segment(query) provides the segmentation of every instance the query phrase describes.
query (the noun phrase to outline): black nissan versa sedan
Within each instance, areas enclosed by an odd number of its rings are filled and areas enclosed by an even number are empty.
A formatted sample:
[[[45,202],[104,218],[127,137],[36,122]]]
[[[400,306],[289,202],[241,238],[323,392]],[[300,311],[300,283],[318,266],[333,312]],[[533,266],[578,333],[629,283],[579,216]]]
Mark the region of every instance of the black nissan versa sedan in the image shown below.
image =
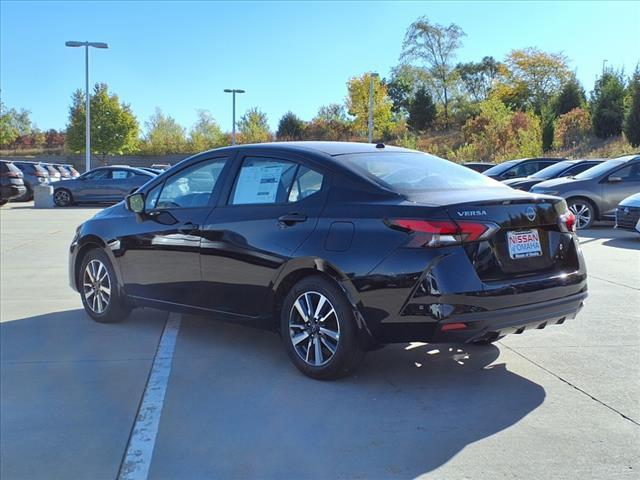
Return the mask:
[[[314,378],[334,378],[352,372],[365,351],[387,343],[407,341],[489,343],[507,334],[559,323],[575,317],[587,295],[586,269],[574,230],[574,217],[561,198],[519,192],[465,167],[421,152],[381,145],[331,142],[291,142],[221,148],[193,156],[153,179],[118,204],[104,210],[78,227],[70,248],[70,283],[80,294],[86,312],[98,322],[119,322],[136,306],[151,306],[175,311],[207,313],[236,322],[258,323],[280,332],[289,357],[302,372]]]

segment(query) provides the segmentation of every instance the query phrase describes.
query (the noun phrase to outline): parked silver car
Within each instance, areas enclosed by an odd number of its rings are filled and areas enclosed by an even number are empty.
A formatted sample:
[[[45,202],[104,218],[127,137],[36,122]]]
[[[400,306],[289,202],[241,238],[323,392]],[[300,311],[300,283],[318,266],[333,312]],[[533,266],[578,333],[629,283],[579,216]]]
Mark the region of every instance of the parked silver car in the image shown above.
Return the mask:
[[[59,182],[54,185],[54,201],[57,206],[62,207],[77,203],[113,203],[119,201],[156,176],[150,172],[130,167],[119,166],[117,167],[102,167],[91,170],[74,179],[70,179],[63,182]]]
[[[640,155],[634,154],[606,161],[573,177],[554,179],[539,183],[531,189],[532,193],[555,195],[565,198],[569,207],[576,216],[576,225],[578,229],[589,228],[595,220],[613,219],[619,202],[630,195],[640,192]]]
[[[616,223],[615,228],[633,231],[640,233],[640,192],[623,199],[618,206],[616,212]]]

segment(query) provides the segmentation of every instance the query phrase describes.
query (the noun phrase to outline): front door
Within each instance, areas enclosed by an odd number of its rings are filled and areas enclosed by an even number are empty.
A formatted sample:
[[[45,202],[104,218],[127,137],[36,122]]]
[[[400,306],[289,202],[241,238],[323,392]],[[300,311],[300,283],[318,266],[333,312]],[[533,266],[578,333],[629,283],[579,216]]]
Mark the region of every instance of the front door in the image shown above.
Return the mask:
[[[618,204],[625,198],[636,193],[640,192],[640,162],[636,161],[621,168],[607,176],[603,181],[602,186],[602,214],[608,216],[613,215]]]
[[[204,226],[201,254],[202,275],[207,294],[204,307],[229,313],[255,317],[270,313],[262,310],[266,294],[282,264],[287,261],[314,230],[326,198],[327,175],[315,166],[310,166],[290,158],[277,158],[252,154],[240,159],[241,164],[226,203],[213,210]]]
[[[126,290],[128,295],[174,304],[191,306],[201,304],[202,289],[200,267],[200,243],[203,231],[203,224],[213,208],[220,178],[227,162],[227,158],[211,158],[185,167],[152,188],[146,193],[144,214],[140,215],[134,228],[135,232],[121,239],[121,250],[125,253],[118,258]]]

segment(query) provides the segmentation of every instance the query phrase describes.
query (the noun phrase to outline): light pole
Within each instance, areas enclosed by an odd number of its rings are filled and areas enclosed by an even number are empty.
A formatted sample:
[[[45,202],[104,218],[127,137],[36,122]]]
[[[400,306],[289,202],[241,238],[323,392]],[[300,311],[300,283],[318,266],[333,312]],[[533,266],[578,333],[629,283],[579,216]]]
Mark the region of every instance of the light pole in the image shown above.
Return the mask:
[[[85,129],[85,171],[90,171],[90,105],[89,82],[89,47],[92,47],[102,49],[109,49],[108,44],[101,42],[90,42],[86,41],[82,42],[78,41],[67,41],[64,46],[71,47],[85,47],[85,108],[86,112]]]
[[[378,73],[372,72],[370,75],[370,80],[369,103],[369,108],[368,131],[368,142],[371,143],[373,142],[373,138],[374,122],[373,116],[374,104],[374,78],[377,78],[379,76]]]
[[[603,77],[605,72],[605,67],[608,60],[607,59],[603,59],[602,73]]]
[[[236,122],[235,118],[236,104],[236,93],[240,94],[245,92],[245,90],[239,89],[224,89],[224,93],[232,93],[232,145],[236,145]]]

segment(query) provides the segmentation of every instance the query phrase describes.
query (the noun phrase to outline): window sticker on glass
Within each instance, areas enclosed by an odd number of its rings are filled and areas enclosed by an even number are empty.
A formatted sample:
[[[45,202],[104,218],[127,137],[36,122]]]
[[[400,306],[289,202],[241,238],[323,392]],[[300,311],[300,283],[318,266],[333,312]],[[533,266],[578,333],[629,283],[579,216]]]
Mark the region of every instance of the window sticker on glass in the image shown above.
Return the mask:
[[[128,172],[126,171],[121,171],[115,170],[113,171],[112,172],[112,178],[115,179],[126,179],[128,176]]]
[[[252,167],[243,167],[238,178],[233,204],[249,204],[276,203],[276,198],[283,171],[283,165],[263,165]]]

